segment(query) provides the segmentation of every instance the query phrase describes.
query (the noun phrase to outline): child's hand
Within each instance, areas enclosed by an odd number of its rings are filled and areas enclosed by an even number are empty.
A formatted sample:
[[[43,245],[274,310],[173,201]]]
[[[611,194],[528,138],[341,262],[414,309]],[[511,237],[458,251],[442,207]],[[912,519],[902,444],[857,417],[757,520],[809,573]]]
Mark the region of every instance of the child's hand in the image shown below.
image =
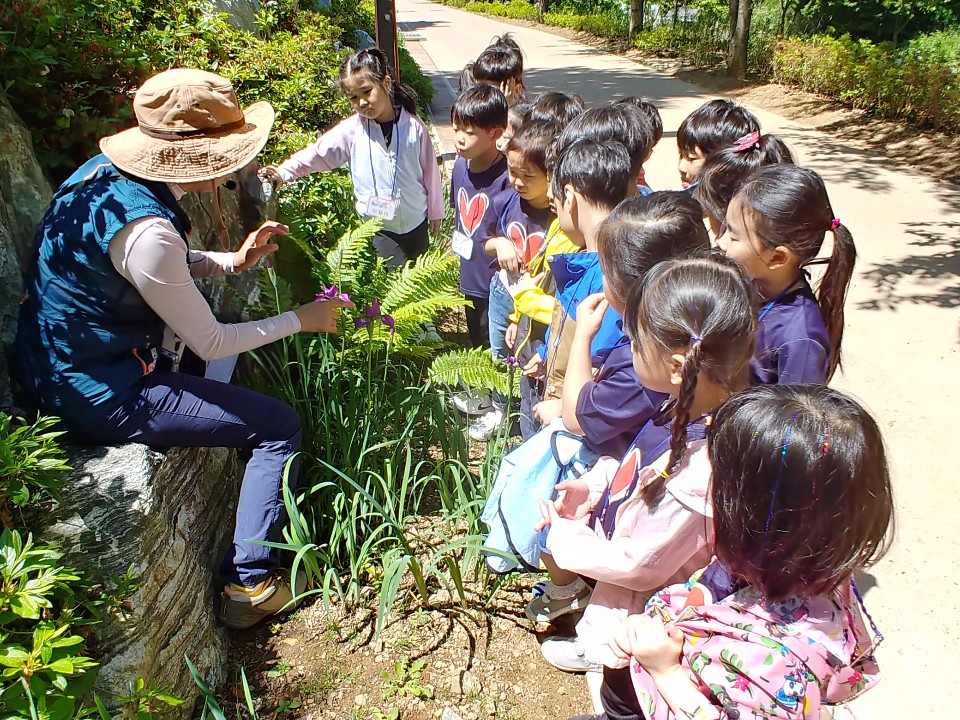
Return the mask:
[[[258,176],[262,179],[270,181],[273,185],[275,190],[279,189],[284,184],[284,180],[275,166],[264,166],[258,172]]]
[[[590,495],[588,483],[580,478],[576,480],[562,482],[555,485],[560,495],[552,504],[556,511],[557,516],[569,520],[583,520],[589,517],[592,510],[590,503]],[[544,514],[544,520],[535,527],[537,533],[553,521]]]
[[[605,313],[609,305],[603,293],[597,293],[588,296],[581,301],[577,308],[576,317],[576,333],[592,340],[600,329]]]
[[[512,297],[514,297],[522,291],[530,290],[536,287],[536,283],[532,277],[527,273],[522,273],[516,282],[510,284],[507,288]]]
[[[553,420],[561,416],[562,412],[562,399],[554,399],[552,400],[544,401],[537,404],[533,407],[534,416],[543,427],[548,424]]]
[[[539,377],[541,367],[543,360],[538,353],[536,354],[527,362],[522,371],[525,376],[532,377]]]
[[[429,220],[429,232],[431,236],[435,236],[439,234],[442,226],[443,220],[437,219],[439,220]]]
[[[618,657],[626,659],[632,656],[652,675],[665,675],[679,667],[683,643],[683,633],[672,625],[666,626],[661,619],[644,615],[630,615],[621,625],[610,644],[611,649]]]
[[[522,269],[522,258],[511,240],[502,237],[493,239],[493,243],[496,251],[497,260],[500,267],[508,272],[519,273]]]
[[[508,348],[513,349],[516,343],[518,330],[518,325],[515,323],[510,323],[507,327],[505,333],[505,344]]]

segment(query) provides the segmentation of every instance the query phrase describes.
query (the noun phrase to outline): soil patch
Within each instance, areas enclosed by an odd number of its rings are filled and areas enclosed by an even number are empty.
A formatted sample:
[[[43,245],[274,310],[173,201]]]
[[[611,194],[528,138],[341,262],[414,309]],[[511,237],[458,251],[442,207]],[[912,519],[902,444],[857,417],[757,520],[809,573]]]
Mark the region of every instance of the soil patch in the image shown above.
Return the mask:
[[[325,609],[322,600],[299,610],[285,622],[233,635],[232,646],[236,664],[225,710],[228,717],[247,716],[239,669],[243,666],[259,718],[301,718],[305,720],[378,720],[398,717],[404,720],[436,720],[449,708],[464,720],[477,720],[489,718],[563,720],[592,711],[585,678],[553,669],[541,657],[538,644],[548,633],[539,631],[523,615],[529,579],[523,586],[515,583],[499,588],[492,604],[484,609],[482,596],[471,596],[471,610],[452,603],[442,589],[432,597],[432,609],[411,610],[395,617],[377,640],[372,637],[373,614],[363,610]],[[565,626],[551,630],[572,634],[573,623],[568,617]]]

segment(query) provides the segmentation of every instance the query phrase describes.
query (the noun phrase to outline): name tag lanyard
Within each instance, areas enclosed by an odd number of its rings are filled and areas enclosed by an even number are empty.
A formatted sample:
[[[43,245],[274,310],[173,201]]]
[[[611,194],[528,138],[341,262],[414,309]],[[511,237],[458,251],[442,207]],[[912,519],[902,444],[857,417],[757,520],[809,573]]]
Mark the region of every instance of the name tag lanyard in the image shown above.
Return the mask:
[[[394,128],[394,142],[396,146],[393,178],[390,199],[395,199],[399,166],[400,143],[399,136],[400,133],[399,124],[400,117],[398,113]],[[374,144],[370,135],[369,120],[367,120],[368,142],[368,146],[371,175],[374,193],[374,197],[381,197],[377,189],[376,176],[376,168],[374,164],[372,148]],[[388,154],[390,150],[387,148]]]

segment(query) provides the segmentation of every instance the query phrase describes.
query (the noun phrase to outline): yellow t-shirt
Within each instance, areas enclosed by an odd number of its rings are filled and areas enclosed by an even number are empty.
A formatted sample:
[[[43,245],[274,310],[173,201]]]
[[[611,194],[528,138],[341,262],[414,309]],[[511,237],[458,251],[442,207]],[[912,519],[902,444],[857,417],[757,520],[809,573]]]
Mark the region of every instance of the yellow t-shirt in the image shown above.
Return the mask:
[[[543,289],[552,286],[552,278],[547,259],[555,255],[579,252],[582,248],[573,243],[560,228],[559,221],[555,218],[548,229],[542,250],[528,263],[527,272],[538,280],[535,287],[520,290],[514,297],[515,312],[510,321],[516,322],[520,314],[526,315],[536,322],[546,325],[551,322],[555,301],[554,296]]]

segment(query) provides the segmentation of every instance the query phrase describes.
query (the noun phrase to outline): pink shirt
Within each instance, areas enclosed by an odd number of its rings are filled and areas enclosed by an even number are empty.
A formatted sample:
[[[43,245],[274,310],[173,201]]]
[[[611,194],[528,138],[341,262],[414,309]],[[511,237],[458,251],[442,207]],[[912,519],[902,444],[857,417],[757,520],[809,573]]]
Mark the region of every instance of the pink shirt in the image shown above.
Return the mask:
[[[559,567],[598,580],[591,599],[577,628],[579,638],[588,659],[614,668],[628,665],[609,650],[608,643],[627,615],[642,612],[646,602],[654,592],[667,585],[685,581],[697,570],[707,565],[712,557],[714,536],[709,493],[710,467],[704,440],[690,443],[681,466],[667,481],[664,494],[656,506],[650,507],[640,498],[639,489],[650,483],[666,468],[670,453],[664,454],[649,466],[640,469],[636,491],[618,507],[612,538],[607,539],[602,528],[594,529],[583,522],[562,519],[552,526],[547,537],[547,547]],[[635,450],[622,463],[641,462]],[[609,465],[599,465],[599,474],[609,474]]]
[[[365,217],[370,196],[388,197],[392,195],[397,201],[396,215],[391,219],[383,221],[383,229],[398,233],[408,233],[427,220],[442,220],[446,215],[440,173],[435,150],[429,131],[421,120],[402,110],[397,117],[391,144],[387,146],[379,124],[354,114],[323,134],[313,143],[293,155],[277,168],[285,182],[297,179],[312,172],[325,172],[349,163],[358,214]]]

